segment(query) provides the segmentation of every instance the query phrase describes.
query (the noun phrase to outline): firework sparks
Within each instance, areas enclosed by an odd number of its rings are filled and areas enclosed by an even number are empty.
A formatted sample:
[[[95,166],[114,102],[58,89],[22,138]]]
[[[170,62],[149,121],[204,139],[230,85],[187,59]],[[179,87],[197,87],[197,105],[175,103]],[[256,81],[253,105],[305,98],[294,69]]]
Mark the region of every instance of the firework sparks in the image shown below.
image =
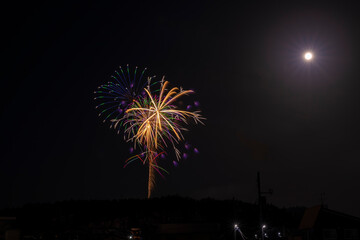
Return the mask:
[[[159,159],[165,159],[167,154],[166,150],[171,146],[177,159],[172,163],[177,166],[179,160],[188,158],[188,153],[182,153],[177,147],[178,143],[184,140],[182,132],[187,130],[185,127],[191,119],[195,124],[202,123],[203,118],[199,111],[191,111],[200,105],[196,100],[193,105],[186,105],[186,110],[180,110],[176,103],[180,97],[193,93],[193,91],[175,87],[167,90],[169,82],[165,81],[163,77],[160,83],[156,82],[151,83],[153,77],[147,77],[147,85],[143,78],[146,68],[139,74],[136,66],[134,73],[130,75],[130,69],[128,64],[125,71],[120,66],[120,72],[116,71],[113,77],[114,81],[99,86],[97,91],[94,92],[96,95],[95,99],[101,101],[95,108],[100,109],[99,116],[103,117],[104,122],[110,120],[110,128],[117,129],[118,134],[123,128],[124,138],[129,142],[133,142],[133,146],[128,151],[134,155],[125,161],[124,167],[133,162],[139,159],[143,164],[147,164],[149,169],[148,184],[148,197],[149,199],[155,184],[155,173],[162,175],[168,172],[157,163]],[[151,92],[151,87],[158,84],[161,86],[157,89]],[[185,142],[185,149],[189,150],[191,146]],[[198,150],[194,148],[194,152],[198,154]],[[136,155],[135,151],[140,152]]]
[[[127,109],[124,118],[125,133],[128,141],[134,142],[135,146],[137,145],[144,150],[145,158],[140,160],[144,163],[147,162],[149,166],[148,197],[150,197],[155,181],[154,170],[160,173],[162,169],[157,163],[157,159],[160,153],[170,144],[173,148],[178,161],[181,157],[180,152],[175,145],[184,139],[182,132],[188,129],[183,126],[188,124],[188,120],[191,119],[196,123],[202,123],[202,117],[199,111],[192,111],[179,110],[175,104],[178,99],[183,96],[192,93],[192,90],[184,90],[175,87],[166,92],[167,82],[162,79],[160,88],[159,95],[153,95],[150,91],[150,87],[145,90],[147,94],[144,98],[134,102],[131,108]]]
[[[124,70],[120,65],[119,70],[121,71],[115,71],[115,74],[110,77],[114,80],[109,82],[98,87],[98,89],[93,93],[97,96],[93,99],[100,101],[100,102],[95,108],[100,110],[99,116],[103,118],[103,122],[112,119],[121,119],[126,111],[132,104],[136,99],[138,99],[146,85],[146,81],[143,80],[143,76],[146,70],[146,67],[139,75],[138,71],[138,67],[135,67],[134,73],[130,73],[130,68],[128,64]],[[109,128],[113,127],[112,121]]]

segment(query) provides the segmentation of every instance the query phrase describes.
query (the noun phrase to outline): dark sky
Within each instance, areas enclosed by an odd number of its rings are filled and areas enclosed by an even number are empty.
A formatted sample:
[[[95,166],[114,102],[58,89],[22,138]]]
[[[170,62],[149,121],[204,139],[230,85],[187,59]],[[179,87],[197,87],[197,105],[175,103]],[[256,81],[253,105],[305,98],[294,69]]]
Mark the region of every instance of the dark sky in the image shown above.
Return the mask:
[[[207,119],[205,126],[195,126],[184,136],[200,150],[200,154],[183,161],[176,167],[164,162],[170,172],[166,179],[158,178],[154,196],[176,194],[197,198],[212,197],[221,199],[234,197],[249,202],[256,202],[256,173],[260,170],[264,189],[273,188],[275,193],[267,200],[278,206],[310,206],[319,204],[322,193],[329,208],[360,217],[360,203],[359,77],[360,9],[356,5],[311,3],[285,4],[275,1],[240,3],[215,3],[152,2],[116,1],[110,4],[61,4],[49,3],[21,5],[15,4],[3,10],[9,15],[2,15],[2,56],[6,63],[3,67],[1,81],[1,112],[0,208],[20,205],[31,202],[50,202],[69,199],[107,199],[137,197],[146,198],[147,184],[147,168],[136,162],[124,169],[124,161],[129,156],[127,143],[98,118],[93,98],[96,87],[110,80],[110,76],[119,65],[148,67],[150,74],[165,75],[172,84],[197,91],[194,99],[200,101],[203,114]],[[306,64],[302,58],[304,51],[309,49],[315,53],[314,62]]]

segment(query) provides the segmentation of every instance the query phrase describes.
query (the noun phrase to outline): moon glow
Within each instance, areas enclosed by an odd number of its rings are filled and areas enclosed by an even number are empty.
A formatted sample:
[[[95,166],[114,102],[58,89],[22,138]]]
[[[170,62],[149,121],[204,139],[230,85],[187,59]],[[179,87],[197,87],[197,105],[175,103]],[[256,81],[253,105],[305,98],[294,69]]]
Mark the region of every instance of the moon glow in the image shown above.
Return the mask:
[[[304,55],[305,60],[308,61],[312,60],[313,56],[314,55],[310,52],[306,52]]]

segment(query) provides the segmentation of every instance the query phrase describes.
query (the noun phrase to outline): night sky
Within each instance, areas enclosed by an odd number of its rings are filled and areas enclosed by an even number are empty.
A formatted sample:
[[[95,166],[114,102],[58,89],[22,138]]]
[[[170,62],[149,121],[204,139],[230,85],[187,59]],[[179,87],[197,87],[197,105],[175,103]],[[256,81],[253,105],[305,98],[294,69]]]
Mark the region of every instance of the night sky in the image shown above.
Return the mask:
[[[273,188],[274,194],[267,201],[280,207],[301,206],[309,207],[321,203],[321,196],[330,209],[360,216],[360,147],[359,106],[360,8],[353,4],[308,3],[300,0],[298,4],[282,3],[274,1],[241,3],[203,3],[115,1],[111,4],[65,3],[15,4],[2,10],[10,14],[2,15],[2,57],[6,63],[2,65],[0,115],[1,148],[0,167],[0,208],[18,206],[34,202],[50,202],[73,199],[145,198],[147,194],[147,168],[137,161],[123,169],[124,162],[129,156],[129,144],[100,120],[95,109],[94,90],[100,85],[109,81],[112,74],[120,65],[147,67],[149,75],[166,76],[172,85],[196,90],[196,94],[188,98],[200,102],[203,114],[207,119],[204,125],[192,126],[184,137],[201,152],[183,161],[175,168],[169,159],[162,163],[171,173],[164,178],[158,177],[153,196],[157,197],[176,194],[196,198],[238,199],[254,203],[257,199],[256,174],[260,170],[263,191]],[[302,56],[306,50],[313,50],[314,60],[306,64]]]

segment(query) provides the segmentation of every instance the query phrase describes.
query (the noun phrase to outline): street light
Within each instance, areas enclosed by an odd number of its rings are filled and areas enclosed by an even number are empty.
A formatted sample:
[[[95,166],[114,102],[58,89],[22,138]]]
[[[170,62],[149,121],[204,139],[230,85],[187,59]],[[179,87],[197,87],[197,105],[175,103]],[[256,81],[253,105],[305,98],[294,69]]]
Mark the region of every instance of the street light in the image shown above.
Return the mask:
[[[237,233],[238,231],[240,235],[242,239],[242,240],[246,240],[246,237],[241,230],[239,225],[238,224],[234,224],[234,240],[236,240]]]
[[[262,240],[264,240],[264,230],[266,227],[266,225],[263,225],[261,229],[262,233]]]
[[[236,233],[238,229],[238,225],[236,224],[234,224],[234,240],[236,240]]]

